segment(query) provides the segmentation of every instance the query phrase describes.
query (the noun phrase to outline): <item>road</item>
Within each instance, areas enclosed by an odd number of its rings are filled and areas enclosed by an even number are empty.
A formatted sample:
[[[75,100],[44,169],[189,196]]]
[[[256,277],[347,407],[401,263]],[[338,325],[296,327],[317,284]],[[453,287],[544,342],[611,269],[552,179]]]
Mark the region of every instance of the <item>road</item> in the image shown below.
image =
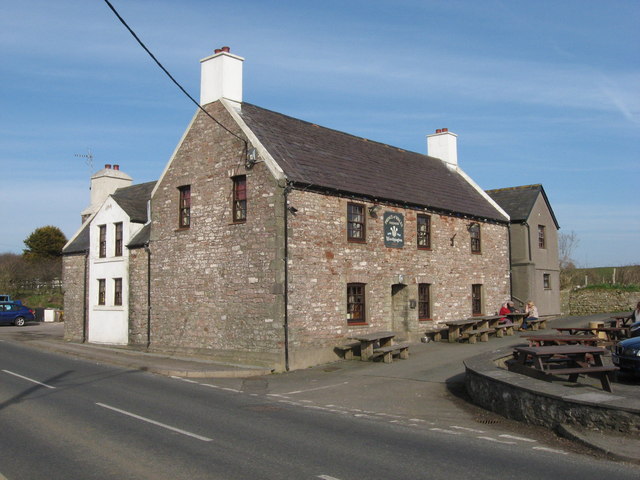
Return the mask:
[[[415,421],[396,422],[366,414],[354,415],[338,408],[310,408],[279,395],[271,395],[258,390],[230,388],[228,382],[209,380],[190,381],[104,366],[30,348],[4,340],[0,344],[0,478],[17,479],[215,479],[434,479],[476,478],[563,479],[569,478],[625,480],[638,477],[637,467],[544,447],[531,447],[532,440],[510,436],[491,439],[479,431],[464,433]]]

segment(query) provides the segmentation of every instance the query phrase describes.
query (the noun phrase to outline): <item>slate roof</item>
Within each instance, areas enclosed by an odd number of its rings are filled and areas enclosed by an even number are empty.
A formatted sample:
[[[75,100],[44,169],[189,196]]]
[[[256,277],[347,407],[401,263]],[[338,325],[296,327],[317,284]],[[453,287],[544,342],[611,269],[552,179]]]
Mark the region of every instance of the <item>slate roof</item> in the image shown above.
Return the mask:
[[[509,215],[512,222],[516,223],[521,222],[526,222],[530,215],[537,199],[539,195],[543,196],[557,229],[559,226],[557,220],[549,202],[543,187],[539,184],[531,185],[489,190],[487,192]]]
[[[89,233],[90,231],[89,226],[90,222],[86,222],[81,228],[80,232],[76,236],[71,243],[64,248],[62,252],[64,255],[84,253],[88,251],[90,247],[90,237]]]
[[[143,183],[117,189],[111,196],[126,213],[129,217],[131,222],[138,223],[147,223],[147,202],[150,198],[151,193],[156,183],[155,180],[151,182]]]
[[[329,191],[411,206],[424,207],[448,213],[462,214],[504,222],[508,221],[484,196],[461,175],[448,167],[441,160],[323,127],[249,104],[242,103],[241,117],[280,166],[289,180],[298,186],[304,186],[314,190]]]

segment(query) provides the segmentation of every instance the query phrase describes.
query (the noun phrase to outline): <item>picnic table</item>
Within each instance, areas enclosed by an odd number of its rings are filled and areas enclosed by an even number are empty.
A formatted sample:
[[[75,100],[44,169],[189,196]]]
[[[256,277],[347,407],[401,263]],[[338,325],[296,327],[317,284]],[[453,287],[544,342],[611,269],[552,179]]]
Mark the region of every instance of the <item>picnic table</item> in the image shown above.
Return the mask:
[[[596,377],[600,379],[603,390],[611,392],[610,374],[618,369],[617,367],[604,365],[602,358],[606,350],[600,347],[580,345],[554,345],[550,346],[526,347],[520,346],[514,347],[514,355],[515,361],[509,364],[509,370],[515,372],[550,381],[552,376],[563,375],[569,375],[569,381],[576,383],[579,375],[586,375]]]
[[[527,316],[527,314],[523,312],[513,312],[505,315],[506,316],[516,325],[519,327],[523,324],[522,323],[523,319]]]
[[[566,332],[571,335],[588,334],[596,334],[600,332],[604,333],[607,341],[613,344],[617,343],[620,340],[628,336],[629,327],[554,327],[558,332],[562,333]]]
[[[608,322],[610,325],[610,327],[626,327],[630,326],[630,323],[632,319],[631,315],[627,314],[627,315],[612,316]]]
[[[382,332],[360,333],[352,334],[349,338],[360,342],[361,361],[365,361],[372,360],[379,356],[383,356],[384,363],[391,363],[393,354],[398,352],[401,358],[408,358],[408,344],[394,344],[395,332],[383,331]]]
[[[519,336],[528,341],[529,346],[567,345],[568,344],[578,344],[592,346],[596,346],[603,341],[601,338],[595,335],[578,335],[560,334],[556,335],[552,334],[526,334]]]
[[[472,318],[457,320],[453,320],[445,322],[449,329],[448,334],[448,341],[452,343],[464,338],[468,338],[469,343],[476,343],[478,336],[482,342],[488,341],[488,333],[493,330],[489,327],[487,317],[472,317]]]

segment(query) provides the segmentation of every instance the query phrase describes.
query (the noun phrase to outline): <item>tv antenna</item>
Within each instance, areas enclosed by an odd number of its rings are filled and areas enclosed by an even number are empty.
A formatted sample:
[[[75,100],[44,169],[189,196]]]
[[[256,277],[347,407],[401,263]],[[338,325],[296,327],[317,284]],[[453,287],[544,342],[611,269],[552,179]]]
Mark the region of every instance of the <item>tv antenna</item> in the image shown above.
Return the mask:
[[[75,157],[84,158],[86,164],[89,168],[92,173],[93,171],[93,161],[94,157],[91,151],[91,149],[87,149],[87,154],[76,154],[74,155]]]

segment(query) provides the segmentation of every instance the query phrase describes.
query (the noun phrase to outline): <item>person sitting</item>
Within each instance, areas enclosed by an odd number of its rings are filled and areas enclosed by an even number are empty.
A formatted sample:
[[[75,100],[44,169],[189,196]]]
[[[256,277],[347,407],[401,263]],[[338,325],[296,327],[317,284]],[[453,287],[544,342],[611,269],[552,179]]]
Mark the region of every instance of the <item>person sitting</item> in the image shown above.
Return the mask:
[[[524,331],[528,329],[528,320],[538,320],[539,316],[537,308],[532,301],[528,301],[525,308],[525,315],[520,331]]]
[[[504,324],[508,322],[510,322],[510,320],[506,315],[515,311],[514,305],[512,301],[505,301],[502,305],[500,311],[499,310],[499,315],[504,315],[499,321],[500,324]]]

